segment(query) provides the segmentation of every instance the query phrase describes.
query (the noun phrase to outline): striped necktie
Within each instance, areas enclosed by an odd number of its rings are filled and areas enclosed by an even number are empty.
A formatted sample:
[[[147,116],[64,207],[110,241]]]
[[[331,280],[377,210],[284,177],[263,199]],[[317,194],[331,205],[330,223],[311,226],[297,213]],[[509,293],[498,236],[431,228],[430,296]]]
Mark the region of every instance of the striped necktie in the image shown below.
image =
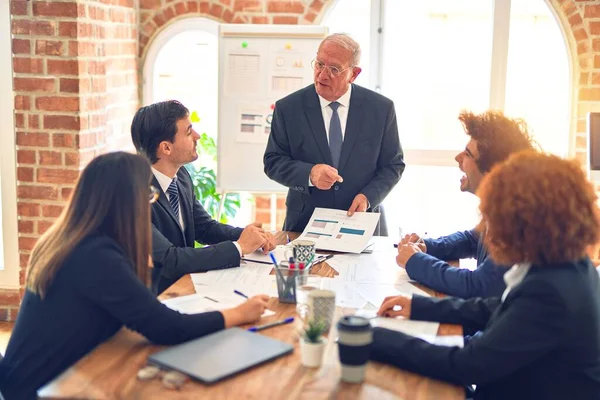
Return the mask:
[[[175,177],[172,181],[167,189],[167,192],[169,196],[169,202],[174,213],[178,220],[179,218],[179,198],[178,189],[176,181],[177,181],[177,177]]]

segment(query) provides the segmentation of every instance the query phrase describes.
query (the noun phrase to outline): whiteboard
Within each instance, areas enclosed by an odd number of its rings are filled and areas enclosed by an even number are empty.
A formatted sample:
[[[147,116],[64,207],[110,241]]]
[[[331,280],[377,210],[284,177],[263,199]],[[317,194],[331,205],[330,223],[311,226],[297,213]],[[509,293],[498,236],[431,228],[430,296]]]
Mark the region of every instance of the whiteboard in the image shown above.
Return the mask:
[[[310,63],[315,58],[319,44],[327,35],[327,27],[317,26],[222,24],[219,28],[219,81],[218,152],[217,187],[218,191],[237,192],[241,191],[256,192],[277,192],[288,191],[285,187],[271,180],[264,174],[263,157],[270,131],[272,115],[276,101],[297,90],[309,85],[313,82],[313,73]]]

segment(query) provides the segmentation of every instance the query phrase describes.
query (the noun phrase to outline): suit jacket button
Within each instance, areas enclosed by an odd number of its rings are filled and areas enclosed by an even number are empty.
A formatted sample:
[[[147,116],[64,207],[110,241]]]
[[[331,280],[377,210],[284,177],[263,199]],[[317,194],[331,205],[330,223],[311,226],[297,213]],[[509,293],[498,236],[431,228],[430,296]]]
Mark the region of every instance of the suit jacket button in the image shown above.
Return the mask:
[[[334,188],[335,191],[338,191],[339,189],[339,185],[335,185]]]

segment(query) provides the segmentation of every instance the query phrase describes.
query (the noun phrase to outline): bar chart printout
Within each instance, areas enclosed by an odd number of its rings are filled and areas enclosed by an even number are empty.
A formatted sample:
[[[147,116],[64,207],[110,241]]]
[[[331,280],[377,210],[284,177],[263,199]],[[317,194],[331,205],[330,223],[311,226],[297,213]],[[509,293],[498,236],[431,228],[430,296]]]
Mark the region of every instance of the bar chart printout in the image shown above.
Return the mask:
[[[322,208],[316,208],[304,231],[298,239],[306,239],[316,241],[316,249],[355,253],[359,253],[363,251],[371,239],[380,217],[379,213],[356,212],[352,217],[348,217],[345,210],[341,210]]]

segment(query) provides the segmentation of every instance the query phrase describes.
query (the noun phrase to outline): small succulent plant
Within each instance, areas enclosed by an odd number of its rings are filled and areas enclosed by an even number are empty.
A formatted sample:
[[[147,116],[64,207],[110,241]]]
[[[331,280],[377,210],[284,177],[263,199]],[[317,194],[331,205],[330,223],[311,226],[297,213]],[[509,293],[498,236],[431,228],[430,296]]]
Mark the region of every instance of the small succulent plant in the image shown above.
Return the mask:
[[[325,331],[326,325],[323,321],[319,320],[310,320],[308,323],[308,327],[304,331],[304,336],[307,342],[314,343],[320,343],[322,335]]]

